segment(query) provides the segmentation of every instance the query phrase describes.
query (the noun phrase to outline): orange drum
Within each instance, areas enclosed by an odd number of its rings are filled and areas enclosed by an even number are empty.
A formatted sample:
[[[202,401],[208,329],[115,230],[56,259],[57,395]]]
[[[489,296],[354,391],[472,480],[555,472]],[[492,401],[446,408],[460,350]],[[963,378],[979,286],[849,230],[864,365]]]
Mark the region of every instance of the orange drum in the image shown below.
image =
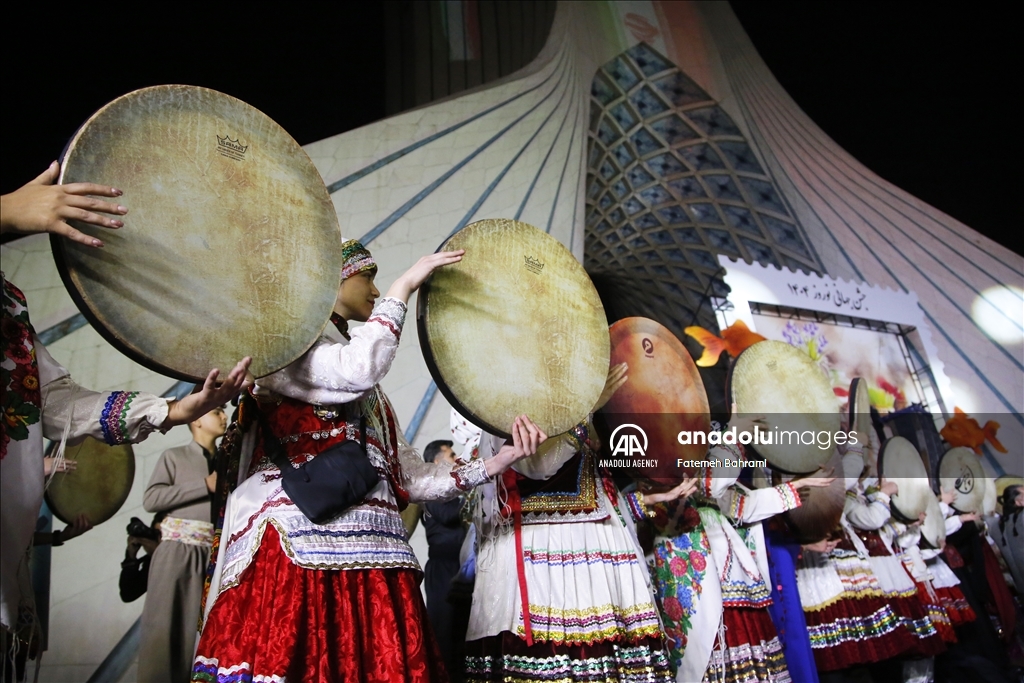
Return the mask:
[[[632,476],[667,485],[674,484],[692,472],[693,468],[676,466],[678,460],[704,459],[709,448],[703,444],[680,445],[678,435],[682,431],[707,433],[710,429],[709,402],[698,370],[688,351],[674,334],[656,321],[641,317],[618,320],[610,328],[612,366],[624,362],[628,364],[628,380],[615,394],[601,412],[607,431],[611,436],[604,445],[601,458],[618,462],[628,456],[634,464],[626,468]],[[619,435],[640,437],[631,444],[642,447],[642,454],[635,448],[621,449]]]

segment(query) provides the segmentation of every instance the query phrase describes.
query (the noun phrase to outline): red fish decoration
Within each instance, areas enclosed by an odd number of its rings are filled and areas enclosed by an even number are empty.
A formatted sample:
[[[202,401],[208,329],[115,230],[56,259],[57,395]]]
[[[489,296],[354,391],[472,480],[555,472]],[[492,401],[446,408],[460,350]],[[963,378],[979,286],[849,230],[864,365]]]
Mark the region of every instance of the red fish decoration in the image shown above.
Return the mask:
[[[940,432],[943,439],[953,447],[968,447],[973,449],[976,454],[981,455],[981,445],[987,440],[999,453],[1007,453],[1006,449],[997,438],[997,432],[1000,426],[998,422],[990,420],[982,427],[976,419],[969,417],[960,407],[955,407],[955,415],[947,421]]]
[[[723,330],[721,338],[701,327],[693,326],[685,328],[685,333],[693,337],[705,347],[702,356],[696,361],[696,365],[703,367],[709,367],[715,365],[723,351],[727,352],[734,360],[743,350],[758,342],[766,340],[764,336],[750,330],[742,320],[738,320]]]

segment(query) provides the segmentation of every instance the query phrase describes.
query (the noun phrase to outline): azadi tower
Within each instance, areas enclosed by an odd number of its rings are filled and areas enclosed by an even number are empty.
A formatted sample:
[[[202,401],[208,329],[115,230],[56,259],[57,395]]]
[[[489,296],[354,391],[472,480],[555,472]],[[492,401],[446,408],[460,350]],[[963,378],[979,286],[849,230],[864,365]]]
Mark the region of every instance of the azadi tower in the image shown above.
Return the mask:
[[[950,415],[956,405],[975,415],[998,414],[1009,454],[988,453],[987,465],[995,471],[1022,475],[1021,430],[1024,401],[1024,259],[877,176],[838,146],[804,114],[769,72],[726,2],[481,2],[394,3],[387,20],[388,118],[306,146],[330,190],[346,237],[362,238],[383,266],[378,278],[382,292],[399,273],[462,226],[485,217],[517,218],[546,230],[570,248],[593,276],[611,319],[634,315],[653,317],[680,335],[689,323],[718,331],[715,308],[728,294],[721,265],[732,259],[916,296],[930,343],[915,352],[921,373],[939,376],[933,414]],[[49,620],[50,642],[61,644],[45,655],[41,680],[131,680],[134,624],[142,603],[120,604],[116,595],[125,524],[132,515],[148,518],[141,507],[142,494],[159,452],[189,439],[184,428],[139,445],[135,486],[121,513],[85,538],[53,552]],[[122,357],[81,320],[60,282],[45,239],[25,238],[3,246],[4,271],[28,296],[32,314],[53,355],[86,387],[175,392],[184,388]],[[408,437],[418,446],[448,433],[448,406],[431,381],[410,318],[394,368],[384,383]]]

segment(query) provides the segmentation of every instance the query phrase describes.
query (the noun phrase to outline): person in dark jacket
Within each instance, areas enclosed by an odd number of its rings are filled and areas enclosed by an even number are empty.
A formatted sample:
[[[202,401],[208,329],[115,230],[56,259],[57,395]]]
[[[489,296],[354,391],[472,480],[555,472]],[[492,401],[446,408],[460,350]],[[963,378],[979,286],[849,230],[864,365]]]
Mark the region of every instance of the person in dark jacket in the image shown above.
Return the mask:
[[[154,551],[160,542],[160,523],[166,513],[158,512],[154,517],[150,527],[134,516],[128,527],[129,536],[124,559],[121,564],[121,573],[119,577],[119,592],[121,600],[126,603],[132,602],[146,593],[148,584],[149,565]],[[145,555],[139,556],[140,549],[147,551]]]
[[[429,502],[424,505],[423,520],[429,549],[427,562],[424,568],[427,612],[447,669],[454,682],[460,680],[464,662],[454,661],[453,652],[456,648],[455,638],[460,637],[453,633],[453,606],[448,600],[452,580],[460,570],[459,553],[466,534],[460,515],[463,500],[461,496],[455,499],[443,502]],[[437,440],[428,444],[423,453],[425,462],[442,462],[456,464],[452,441]]]

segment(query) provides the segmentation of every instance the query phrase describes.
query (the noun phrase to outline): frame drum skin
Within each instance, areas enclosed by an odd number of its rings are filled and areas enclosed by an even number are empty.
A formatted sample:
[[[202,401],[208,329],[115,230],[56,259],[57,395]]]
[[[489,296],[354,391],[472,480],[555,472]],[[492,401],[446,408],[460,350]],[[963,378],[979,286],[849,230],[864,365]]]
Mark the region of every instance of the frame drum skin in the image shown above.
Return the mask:
[[[860,377],[855,377],[851,383],[849,392],[848,409],[848,430],[856,432],[858,441],[864,448],[864,463],[870,476],[875,476],[877,472],[877,454],[870,448],[870,430],[874,430],[870,412],[871,407],[867,381]]]
[[[926,516],[924,522],[921,526],[921,533],[923,538],[932,549],[941,549],[942,545],[946,538],[945,519],[940,507],[937,497],[933,497],[929,499],[925,513]]]
[[[526,223],[503,219],[487,219],[466,226],[443,243],[437,251],[467,250],[461,262],[436,270],[419,291],[417,317],[420,344],[428,369],[445,398],[466,418],[489,433],[506,436],[515,417],[524,413],[551,437],[568,431],[587,418],[601,395],[609,369],[609,337],[605,311],[590,278],[571,252],[553,237]]]
[[[951,506],[962,513],[982,512],[986,489],[992,485],[984,471],[979,457],[969,447],[955,447],[943,454],[939,464],[939,480],[941,488],[956,490],[957,496]]]
[[[633,476],[673,486],[689,473],[676,466],[676,459],[706,459],[708,445],[679,445],[677,435],[682,430],[707,433],[710,429],[710,414],[708,398],[696,365],[683,344],[672,332],[656,321],[641,316],[617,320],[609,329],[611,342],[611,364],[628,363],[627,381],[612,397],[600,413],[607,422],[636,423],[650,439],[646,455],[641,461],[657,461],[659,466],[638,468],[629,472]]]
[[[783,437],[773,431],[821,432],[828,431],[830,440],[840,429],[839,407],[829,380],[815,362],[801,350],[780,341],[768,340],[755,343],[739,354],[729,376],[729,393],[740,415],[765,415],[769,430],[773,430],[772,444],[759,443],[754,447],[775,469],[792,474],[808,474],[816,471],[832,457],[833,448],[819,448],[817,444],[793,444],[787,435],[787,443],[780,443]]]
[[[81,444],[66,447],[65,459],[77,461],[77,469],[69,472],[59,472],[53,475],[45,494],[46,502],[56,517],[71,525],[79,514],[85,514],[93,525],[97,525],[109,519],[117,513],[129,495],[133,483],[135,471],[135,459],[131,444],[112,446],[91,437],[87,437]]]
[[[823,488],[806,487],[800,490],[801,507],[785,511],[783,515],[798,541],[802,544],[815,543],[824,539],[839,526],[846,499],[845,481],[842,475],[842,457],[836,449],[825,468],[831,469],[834,475],[839,474],[829,487]],[[790,481],[799,487],[799,480],[793,480],[789,477],[778,477],[778,482]]]
[[[64,154],[60,183],[95,182],[120,188],[129,211],[119,231],[74,222],[75,227],[106,242],[103,249],[90,248],[54,235],[51,239],[54,256],[67,289],[86,318],[117,349],[151,369],[179,379],[201,381],[213,366],[228,371],[242,356],[253,356],[251,372],[259,378],[289,365],[315,342],[328,321],[337,296],[342,264],[341,235],[336,212],[316,168],[301,147],[269,117],[244,102],[210,89],[168,84],[135,91],[106,104],[77,131]]]
[[[887,440],[883,443],[879,457],[879,477],[898,484],[898,491],[890,498],[890,509],[896,519],[907,524],[918,521],[919,515],[927,510],[928,501],[936,497],[931,488],[927,471],[921,455],[913,443],[903,437],[897,436]]]

